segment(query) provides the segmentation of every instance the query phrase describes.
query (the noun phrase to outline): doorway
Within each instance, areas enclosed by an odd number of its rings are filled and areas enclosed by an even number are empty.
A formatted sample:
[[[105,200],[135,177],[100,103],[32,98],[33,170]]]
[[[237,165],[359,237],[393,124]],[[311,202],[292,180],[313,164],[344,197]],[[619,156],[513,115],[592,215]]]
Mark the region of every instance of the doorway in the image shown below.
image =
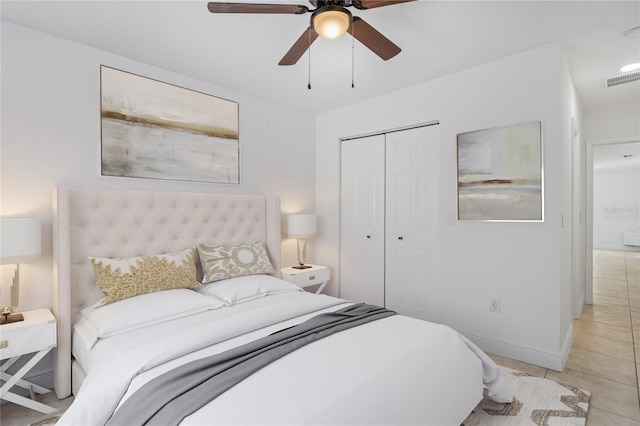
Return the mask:
[[[640,141],[634,138],[619,138],[588,141],[586,147],[586,260],[585,268],[586,287],[585,304],[593,304],[593,280],[594,248],[636,251],[624,245],[624,230],[632,231],[634,227],[640,232],[640,221],[638,209],[640,202],[640,180],[635,177],[635,189],[632,188],[635,175],[640,177]],[[608,195],[605,200],[596,200],[594,205],[594,191],[601,190],[606,186]],[[599,176],[604,174],[606,181],[601,182]],[[594,175],[596,179],[594,184]]]

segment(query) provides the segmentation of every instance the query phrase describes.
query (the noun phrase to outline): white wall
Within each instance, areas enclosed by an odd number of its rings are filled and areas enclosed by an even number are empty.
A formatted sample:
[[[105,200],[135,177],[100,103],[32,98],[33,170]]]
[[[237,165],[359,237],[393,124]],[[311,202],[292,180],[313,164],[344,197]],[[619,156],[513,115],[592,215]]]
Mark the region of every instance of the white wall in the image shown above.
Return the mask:
[[[562,124],[561,135],[569,142],[562,145],[562,164],[561,168],[562,208],[561,256],[560,299],[560,330],[568,330],[564,335],[560,334],[558,343],[564,356],[568,356],[573,338],[573,319],[580,316],[586,295],[586,283],[584,277],[586,261],[584,247],[585,230],[583,220],[584,202],[584,163],[581,159],[585,152],[583,145],[580,140],[580,128],[582,120],[582,110],[571,77],[566,58],[562,54],[560,64],[560,92],[561,120]],[[561,307],[571,307],[565,310]]]
[[[635,251],[637,249],[623,245],[623,232],[628,231],[640,231],[640,172],[637,168],[616,170],[606,169],[593,171],[593,247],[597,249],[606,249]],[[599,148],[594,146],[594,150]]]
[[[584,118],[583,135],[586,140],[608,139],[634,137],[639,141],[640,131],[640,102],[633,102],[608,105],[596,108],[585,109],[584,114]],[[628,83],[637,85],[639,83]]]
[[[51,306],[52,260],[51,210],[51,189],[57,185],[100,188],[281,195],[282,212],[314,212],[313,194],[315,162],[308,153],[313,151],[315,122],[313,115],[288,108],[92,48],[2,21],[1,57],[2,63],[1,160],[1,217],[40,217],[43,222],[43,253],[39,262],[21,265],[21,311]],[[230,185],[109,177],[100,177],[100,109],[99,68],[101,64],[239,102],[240,118],[241,185]],[[295,264],[295,240],[283,240],[283,264]],[[2,280],[9,279],[10,273],[3,265]]]
[[[339,138],[346,137],[436,120],[440,121],[438,223],[439,265],[439,281],[429,289],[429,319],[448,324],[470,337],[488,351],[557,369],[563,368],[567,340],[571,337],[570,323],[571,261],[570,243],[571,237],[571,168],[570,107],[577,102],[569,93],[570,85],[560,44],[552,44],[318,116],[316,123],[316,208],[322,222],[322,230],[316,240],[317,262],[331,266],[333,277],[329,290],[333,294],[339,294]],[[447,217],[456,213],[456,133],[539,119],[543,120],[545,215],[545,223],[509,223],[463,222],[447,223]],[[502,314],[488,312],[490,297],[502,298]],[[566,229],[562,228],[562,212],[566,212]]]

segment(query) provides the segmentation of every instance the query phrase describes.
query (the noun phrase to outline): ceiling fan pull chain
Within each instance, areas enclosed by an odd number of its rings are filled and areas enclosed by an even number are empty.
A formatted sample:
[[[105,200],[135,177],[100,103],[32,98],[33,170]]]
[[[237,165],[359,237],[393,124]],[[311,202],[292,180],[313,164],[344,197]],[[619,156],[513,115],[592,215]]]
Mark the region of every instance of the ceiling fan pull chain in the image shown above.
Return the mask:
[[[352,30],[352,78],[351,87],[353,88],[355,87],[354,80],[354,64],[355,46],[354,48],[355,42],[354,43],[355,37],[355,26]]]
[[[308,31],[309,44],[308,51],[308,89],[311,90],[311,31]]]

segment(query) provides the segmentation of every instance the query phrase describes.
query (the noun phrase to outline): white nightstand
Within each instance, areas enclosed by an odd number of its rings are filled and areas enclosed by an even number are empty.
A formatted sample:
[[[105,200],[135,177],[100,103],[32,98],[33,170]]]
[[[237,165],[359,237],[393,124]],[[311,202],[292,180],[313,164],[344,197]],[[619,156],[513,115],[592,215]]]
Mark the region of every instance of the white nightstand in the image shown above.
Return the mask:
[[[22,379],[24,375],[28,372],[55,346],[57,341],[56,330],[56,320],[48,308],[23,312],[24,321],[0,325],[0,360],[9,359],[1,366],[1,377],[5,383],[0,389],[0,398],[46,414],[50,414],[58,410],[36,401],[34,392],[41,394],[50,392],[50,390]],[[21,369],[12,375],[6,372],[20,357],[36,352]],[[13,386],[19,386],[28,390],[31,395],[31,399],[9,392]]]
[[[330,278],[330,269],[326,266],[306,264],[312,267],[305,269],[298,269],[291,267],[285,267],[281,269],[282,279],[293,283],[303,288],[315,285],[319,285],[315,293],[317,294],[321,293]]]

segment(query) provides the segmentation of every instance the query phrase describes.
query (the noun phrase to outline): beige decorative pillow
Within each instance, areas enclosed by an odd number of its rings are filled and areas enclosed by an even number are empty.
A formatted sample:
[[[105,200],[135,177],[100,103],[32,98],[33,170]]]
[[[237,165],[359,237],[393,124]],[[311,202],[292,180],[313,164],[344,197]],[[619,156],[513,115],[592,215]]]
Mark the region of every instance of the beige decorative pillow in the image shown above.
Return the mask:
[[[184,288],[189,289],[200,286],[196,280],[195,249],[191,248],[180,252],[167,254],[126,258],[103,258],[89,257],[95,272],[97,282],[105,297],[101,302],[105,304],[139,295],[163,290]]]
[[[270,261],[263,241],[253,244],[211,246],[204,244],[199,244],[198,249],[203,271],[203,277],[202,282],[207,283],[224,279],[248,275],[275,273],[275,271]]]

